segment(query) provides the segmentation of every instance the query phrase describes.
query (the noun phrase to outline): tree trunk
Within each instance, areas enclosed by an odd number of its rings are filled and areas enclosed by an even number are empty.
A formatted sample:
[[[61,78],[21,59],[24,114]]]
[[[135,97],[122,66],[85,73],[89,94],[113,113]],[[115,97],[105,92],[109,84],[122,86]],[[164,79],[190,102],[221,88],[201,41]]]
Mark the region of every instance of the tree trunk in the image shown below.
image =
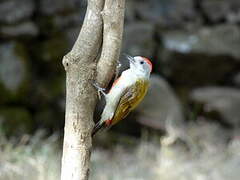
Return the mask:
[[[63,58],[63,62],[66,72],[66,109],[64,135],[63,154],[62,159],[61,180],[88,180],[90,158],[90,154],[92,145],[91,132],[94,124],[93,121],[93,115],[97,99],[96,89],[90,84],[96,80],[103,87],[107,85],[113,76],[116,63],[119,56],[121,46],[125,0],[88,0],[88,6],[83,25],[77,40],[74,45],[72,50]],[[98,58],[100,54],[100,60]]]

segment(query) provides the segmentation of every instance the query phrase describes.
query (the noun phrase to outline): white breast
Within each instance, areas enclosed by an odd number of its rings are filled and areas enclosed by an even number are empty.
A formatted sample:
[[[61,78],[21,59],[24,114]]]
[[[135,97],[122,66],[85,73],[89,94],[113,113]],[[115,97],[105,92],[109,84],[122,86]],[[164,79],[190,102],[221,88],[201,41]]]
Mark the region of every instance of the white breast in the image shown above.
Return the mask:
[[[103,112],[101,117],[101,121],[106,121],[104,120],[112,119],[114,115],[116,109],[120,99],[127,88],[135,83],[137,79],[137,76],[130,72],[130,70],[128,69],[122,73],[120,78],[116,84],[116,85],[112,87],[111,91],[106,95],[106,105]]]
[[[102,114],[101,119],[102,122],[109,119],[112,119],[114,115],[116,109],[120,99],[127,88],[131,86],[136,83],[137,80],[141,78],[145,78],[147,79],[149,78],[149,74],[145,74],[147,73],[140,71],[135,70],[137,69],[131,69],[131,68],[127,70],[123,72],[122,72],[121,76],[117,83],[112,87],[110,92],[106,95],[106,104]]]

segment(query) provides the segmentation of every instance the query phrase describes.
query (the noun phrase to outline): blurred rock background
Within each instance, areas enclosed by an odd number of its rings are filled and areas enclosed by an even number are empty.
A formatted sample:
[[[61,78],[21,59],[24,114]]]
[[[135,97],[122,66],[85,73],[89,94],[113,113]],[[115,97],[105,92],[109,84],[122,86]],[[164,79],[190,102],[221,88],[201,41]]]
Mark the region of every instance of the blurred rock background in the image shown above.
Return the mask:
[[[126,13],[122,52],[132,55],[142,55],[148,57],[153,61],[154,67],[150,90],[144,101],[135,112],[131,113],[127,119],[115,127],[96,138],[94,143],[101,148],[110,148],[119,143],[135,145],[142,138],[148,141],[155,139],[159,144],[159,139],[163,134],[168,136],[167,142],[173,141],[174,145],[160,154],[165,158],[175,153],[175,149],[185,146],[191,150],[193,141],[201,153],[208,153],[203,155],[205,160],[212,156],[208,155],[222,149],[224,157],[219,154],[218,158],[227,158],[228,150],[232,143],[239,140],[240,111],[240,0],[126,0]],[[50,135],[58,131],[61,137],[63,133],[65,96],[65,73],[61,63],[62,58],[71,48],[77,36],[82,24],[86,7],[86,0],[0,0],[0,7],[0,132],[10,139],[35,134],[39,129],[43,129]],[[233,153],[236,160],[231,166],[240,166],[239,154]],[[202,167],[196,159],[191,159],[192,167]],[[210,178],[206,176],[200,176],[200,179],[219,179],[217,175]],[[128,66],[126,59],[120,57],[124,68]],[[184,161],[177,161],[180,166],[190,160],[188,156]],[[154,178],[139,177],[135,179],[154,179]],[[208,168],[213,168],[212,163]],[[162,173],[159,177],[164,177]],[[227,162],[232,163],[231,159]],[[183,171],[180,167],[179,172]]]

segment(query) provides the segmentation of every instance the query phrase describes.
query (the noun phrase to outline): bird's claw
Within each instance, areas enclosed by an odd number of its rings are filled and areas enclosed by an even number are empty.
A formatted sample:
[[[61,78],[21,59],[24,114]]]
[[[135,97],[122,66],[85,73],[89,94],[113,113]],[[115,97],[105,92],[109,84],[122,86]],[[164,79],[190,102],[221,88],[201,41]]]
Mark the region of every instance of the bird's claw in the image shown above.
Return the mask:
[[[106,89],[99,86],[98,83],[94,82],[92,83],[95,88],[96,88],[98,92],[98,96],[100,100],[101,99],[101,95],[102,93],[105,97],[106,95],[106,93],[104,92]]]
[[[117,68],[116,66],[117,70],[121,68],[122,65],[118,59],[117,64]]]
[[[122,65],[118,59],[115,73],[115,76],[114,81],[117,79],[120,71],[120,69]]]

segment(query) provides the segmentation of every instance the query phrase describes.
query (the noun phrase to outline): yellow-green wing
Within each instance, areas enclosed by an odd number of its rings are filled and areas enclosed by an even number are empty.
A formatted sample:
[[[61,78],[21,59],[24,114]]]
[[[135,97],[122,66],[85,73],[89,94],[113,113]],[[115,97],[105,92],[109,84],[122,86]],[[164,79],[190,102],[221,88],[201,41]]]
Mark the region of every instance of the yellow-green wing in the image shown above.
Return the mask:
[[[149,86],[149,81],[142,79],[140,79],[133,85],[126,89],[126,90],[120,100],[115,112],[115,114],[112,120],[112,125],[116,124],[119,121],[127,116],[142,100],[146,94],[147,91]]]

